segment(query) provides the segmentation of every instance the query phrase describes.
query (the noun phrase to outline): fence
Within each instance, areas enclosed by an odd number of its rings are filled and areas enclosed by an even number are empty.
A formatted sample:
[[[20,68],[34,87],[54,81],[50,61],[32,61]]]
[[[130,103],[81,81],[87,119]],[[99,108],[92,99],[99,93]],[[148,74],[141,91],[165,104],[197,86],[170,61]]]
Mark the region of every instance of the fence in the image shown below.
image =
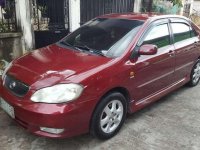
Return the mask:
[[[65,29],[68,29],[69,23],[68,0],[32,0],[32,11],[33,27],[35,31],[56,30]]]
[[[17,30],[16,12],[15,5],[15,0],[0,0],[0,33],[12,32],[16,32]]]
[[[81,24],[83,24],[93,18],[104,14],[115,13],[122,13],[133,12],[134,4],[134,0],[82,0],[80,1],[81,5]]]

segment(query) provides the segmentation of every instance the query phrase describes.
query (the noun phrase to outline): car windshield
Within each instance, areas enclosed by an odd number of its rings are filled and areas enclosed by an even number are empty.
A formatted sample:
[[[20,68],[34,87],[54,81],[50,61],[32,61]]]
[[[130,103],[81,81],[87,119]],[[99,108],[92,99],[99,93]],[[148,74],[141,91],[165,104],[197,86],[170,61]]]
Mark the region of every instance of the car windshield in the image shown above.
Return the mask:
[[[78,50],[95,53],[101,55],[113,57],[117,57],[121,55],[130,43],[133,38],[137,32],[139,28],[143,23],[143,21],[135,20],[118,19],[102,18],[97,18],[88,22],[62,40],[61,43]],[[120,45],[118,44],[123,45],[120,49],[119,47],[114,45]]]

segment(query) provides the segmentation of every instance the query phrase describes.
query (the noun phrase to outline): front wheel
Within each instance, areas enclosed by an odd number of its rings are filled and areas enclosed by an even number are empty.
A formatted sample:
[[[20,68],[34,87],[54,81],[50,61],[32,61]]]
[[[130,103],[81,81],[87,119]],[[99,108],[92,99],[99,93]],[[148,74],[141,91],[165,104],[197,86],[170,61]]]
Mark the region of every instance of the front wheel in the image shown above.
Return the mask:
[[[200,79],[200,60],[198,60],[196,64],[195,64],[193,68],[190,76],[190,80],[188,84],[188,85],[193,87],[194,86],[195,86],[199,83]]]
[[[126,100],[124,96],[120,93],[116,92],[110,94],[101,100],[101,101],[98,105],[93,115],[91,125],[91,133],[98,138],[103,139],[108,139],[114,136],[120,129],[124,122],[126,116],[127,108]]]

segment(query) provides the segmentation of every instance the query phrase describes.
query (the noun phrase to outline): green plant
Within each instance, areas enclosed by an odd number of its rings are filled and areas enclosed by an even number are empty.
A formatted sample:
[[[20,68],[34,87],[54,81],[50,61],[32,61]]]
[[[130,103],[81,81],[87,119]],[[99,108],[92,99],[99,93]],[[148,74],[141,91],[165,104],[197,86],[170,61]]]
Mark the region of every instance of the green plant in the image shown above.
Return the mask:
[[[8,31],[8,29],[6,25],[1,22],[0,23],[0,33],[2,33]]]
[[[150,11],[151,12],[166,13],[164,14],[172,13],[171,11],[173,10],[173,14],[174,12],[173,8],[174,9],[176,9],[176,11],[180,9],[183,5],[182,4],[182,0],[154,0],[147,2],[149,3],[153,2]],[[143,7],[141,9],[142,12],[146,12],[150,9],[147,8],[151,5],[149,4],[145,4],[145,1],[143,1]]]
[[[178,5],[180,7],[184,6],[182,4],[182,0],[168,0],[174,4],[172,5]]]

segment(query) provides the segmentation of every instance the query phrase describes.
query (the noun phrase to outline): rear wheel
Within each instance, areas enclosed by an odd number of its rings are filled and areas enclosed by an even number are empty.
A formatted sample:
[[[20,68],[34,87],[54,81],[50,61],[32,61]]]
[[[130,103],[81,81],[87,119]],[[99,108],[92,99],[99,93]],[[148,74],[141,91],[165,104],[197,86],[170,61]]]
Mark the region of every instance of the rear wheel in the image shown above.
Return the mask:
[[[98,138],[103,139],[108,139],[114,136],[120,129],[124,122],[126,116],[127,108],[126,100],[124,96],[120,93],[116,92],[110,94],[104,98],[102,100],[98,105],[93,115],[91,125],[91,133]]]
[[[193,68],[190,76],[190,80],[188,84],[190,85],[188,86],[192,86],[192,87],[197,85],[199,83],[200,79],[200,60],[198,60],[196,64],[195,64]]]

